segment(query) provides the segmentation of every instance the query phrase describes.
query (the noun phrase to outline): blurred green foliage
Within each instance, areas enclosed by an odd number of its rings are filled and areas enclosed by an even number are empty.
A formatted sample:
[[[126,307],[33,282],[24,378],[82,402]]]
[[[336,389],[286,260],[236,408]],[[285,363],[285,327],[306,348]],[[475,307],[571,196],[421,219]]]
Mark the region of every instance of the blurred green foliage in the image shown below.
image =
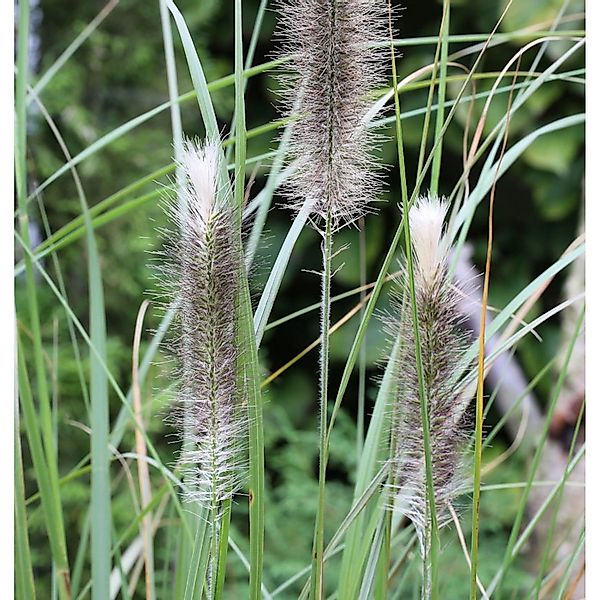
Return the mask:
[[[165,101],[168,96],[158,2],[122,1],[40,94],[73,155],[119,125]],[[570,127],[548,135],[533,144],[498,185],[490,304],[500,307],[537,274],[554,261],[574,238],[580,213],[583,169],[583,129]],[[265,414],[267,477],[266,584],[270,589],[305,567],[310,553],[317,484],[316,352],[312,352],[267,388]],[[157,229],[166,223],[160,205],[154,201],[97,230],[106,296],[109,366],[124,390],[130,384],[131,346],[136,313],[144,297],[155,289],[149,252],[162,247]],[[170,162],[173,148],[167,110],[78,165],[89,204],[93,205],[129,183]],[[54,322],[58,323],[55,370],[61,473],[70,471],[88,452],[89,435],[75,424],[88,420],[63,312],[46,286],[39,286],[47,352],[52,357]],[[191,31],[209,81],[233,72],[233,3],[181,0],[178,4]],[[349,508],[355,463],[357,383],[351,384],[332,438],[326,536],[330,537]],[[40,43],[39,77],[103,6],[103,2],[65,2],[41,0],[33,33]],[[318,234],[307,229],[298,242],[273,313],[274,320],[319,300],[319,280],[311,271],[320,269]],[[542,124],[583,109],[583,86],[576,83],[547,83],[511,121],[509,145]],[[483,494],[481,578],[489,582],[503,553],[518,494],[504,491]],[[265,373],[278,368],[318,336],[318,317],[313,312],[266,333],[261,354]],[[366,267],[369,281],[374,277],[398,219],[398,172],[393,166],[388,172],[389,185],[378,214],[366,218]],[[162,454],[174,461],[177,444],[169,444],[162,418],[168,408],[169,366],[161,358],[152,369],[143,391],[149,433]],[[32,104],[28,161],[32,187],[51,175],[66,161],[43,119]],[[82,322],[87,323],[87,288],[80,240],[58,252],[70,303]],[[451,28],[452,33],[489,33],[505,3],[498,0],[475,3],[453,1]],[[81,212],[71,177],[67,173],[43,191],[43,202],[53,232]],[[436,36],[441,12],[440,3],[426,0],[406,3],[398,21],[400,37]],[[246,100],[248,128],[276,119],[276,82],[269,74],[249,80]],[[440,192],[449,193],[462,169],[462,146],[468,108],[463,104],[445,137]],[[265,239],[258,251],[253,288],[257,295],[289,224],[290,213],[275,207],[269,214]],[[66,484],[63,494],[69,550],[73,557],[83,526],[88,486],[87,474]],[[530,378],[553,356],[558,340],[557,320],[540,327],[543,345],[529,337],[517,353]],[[517,0],[501,28],[508,32],[554,16],[562,0]],[[346,264],[335,276],[334,294],[359,285],[358,232],[350,228],[337,237],[337,246],[349,245],[338,260]],[[40,597],[49,597],[49,555],[37,508],[30,511],[33,557]],[[468,581],[466,564],[456,543],[444,555],[444,598],[463,598]],[[131,521],[131,501],[120,465],[113,465],[113,524],[118,531]],[[377,363],[386,346],[379,324],[374,322],[367,335],[368,413],[376,390]],[[356,326],[352,321],[333,336],[331,352],[334,385],[339,376]],[[414,181],[423,118],[405,120],[409,182]],[[433,61],[434,46],[406,46],[400,66],[400,77]],[[470,234],[476,265],[482,266],[485,250],[486,212],[478,211]],[[260,35],[255,64],[270,58],[275,48],[272,38],[275,14],[268,10]],[[230,553],[229,597],[243,598],[247,579],[243,565]],[[232,115],[233,93],[231,86],[213,94],[216,113],[225,131]],[[495,47],[485,60],[485,71],[500,71],[522,42]],[[184,130],[189,135],[203,135],[196,102],[182,103]],[[245,498],[238,498],[232,530],[243,551],[246,534]],[[518,459],[495,471],[493,481],[517,481],[523,478],[523,461]],[[175,39],[180,93],[192,88],[179,40]],[[404,111],[426,105],[427,88],[401,96]],[[538,314],[558,301],[562,281],[560,277],[533,311]],[[262,135],[250,141],[249,157],[272,149],[275,138]],[[245,39],[249,41],[258,1],[244,1]],[[491,104],[490,128],[505,111],[507,98],[504,94]],[[358,300],[356,296],[334,305],[334,320],[344,315]],[[167,558],[162,528],[156,542],[157,565]],[[528,579],[517,570],[510,582],[517,597]],[[385,163],[394,164],[394,144],[386,143],[382,155]],[[259,165],[252,194],[262,187],[266,165]],[[410,598],[415,576],[408,573],[402,598]],[[539,68],[547,67],[558,46],[551,45]],[[302,580],[280,596],[288,599],[296,596]],[[550,381],[545,379],[537,392],[544,403]],[[111,417],[115,418],[121,403],[111,395]],[[478,80],[478,92],[490,88],[493,80]],[[159,312],[152,310],[147,327],[156,327]],[[129,432],[120,448],[125,452],[134,442]],[[582,67],[580,53],[564,68]],[[534,50],[523,57],[523,71],[531,64]],[[164,179],[146,186],[146,192],[166,183]],[[499,439],[490,454],[501,452],[503,442]],[[444,536],[452,540],[455,535],[451,525]],[[25,454],[26,475],[31,472],[29,457]],[[327,576],[335,578],[335,560]],[[467,45],[452,44],[451,52]],[[459,84],[449,85],[450,97]],[[87,350],[81,348],[87,370]],[[85,566],[82,582],[90,575]],[[575,20],[568,27],[582,26]]]

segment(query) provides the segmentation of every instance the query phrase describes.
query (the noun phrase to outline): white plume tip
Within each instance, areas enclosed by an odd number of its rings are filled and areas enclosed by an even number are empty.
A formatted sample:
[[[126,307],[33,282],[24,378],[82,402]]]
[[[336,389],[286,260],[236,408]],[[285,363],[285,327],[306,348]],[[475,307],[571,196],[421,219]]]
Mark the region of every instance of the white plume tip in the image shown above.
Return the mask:
[[[185,195],[189,215],[194,221],[199,217],[203,224],[207,223],[213,211],[216,207],[217,197],[217,175],[219,156],[219,142],[209,141],[203,143],[198,140],[185,140],[181,163],[188,181]],[[197,225],[202,223],[193,223]]]
[[[444,233],[444,221],[448,206],[445,201],[436,197],[421,197],[416,200],[409,213],[409,221],[412,241],[418,270],[427,283],[431,283],[445,262],[447,255],[447,245]]]

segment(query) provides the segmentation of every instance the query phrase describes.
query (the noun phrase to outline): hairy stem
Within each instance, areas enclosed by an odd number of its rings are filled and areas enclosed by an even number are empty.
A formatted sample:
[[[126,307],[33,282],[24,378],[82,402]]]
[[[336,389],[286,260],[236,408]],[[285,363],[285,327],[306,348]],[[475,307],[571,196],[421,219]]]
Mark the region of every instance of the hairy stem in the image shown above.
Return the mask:
[[[313,564],[311,577],[312,581],[312,598],[319,599],[323,597],[323,563],[324,529],[325,488],[328,451],[327,422],[328,418],[327,408],[329,367],[329,338],[331,295],[332,220],[329,212],[326,218],[323,244],[322,248],[323,256],[321,324],[320,369],[320,391],[319,406],[320,414],[319,437],[319,494],[313,546]]]

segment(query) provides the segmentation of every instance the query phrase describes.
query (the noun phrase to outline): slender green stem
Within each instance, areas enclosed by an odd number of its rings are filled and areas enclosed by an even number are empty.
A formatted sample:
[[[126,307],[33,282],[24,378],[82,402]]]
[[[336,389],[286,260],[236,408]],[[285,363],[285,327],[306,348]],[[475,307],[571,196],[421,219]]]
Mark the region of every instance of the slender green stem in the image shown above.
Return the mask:
[[[360,347],[358,366],[359,371],[358,392],[357,423],[357,437],[356,441],[357,453],[357,464],[359,464],[364,445],[364,430],[365,408],[366,382],[366,335]],[[365,287],[367,282],[366,265],[366,241],[365,220],[362,216],[359,221],[359,265],[360,275],[359,284],[362,289],[360,293],[361,309],[359,314],[361,321],[364,316],[365,309],[364,307],[366,295],[366,291]]]
[[[257,348],[252,317],[250,297],[247,279],[243,288],[242,305],[243,317],[241,333],[244,355],[247,359],[247,365],[245,373],[247,382],[249,422],[250,423],[249,444],[250,477],[249,488],[250,540],[250,600],[260,600],[261,596],[263,569],[264,539],[264,498],[265,492],[263,412],[262,399],[260,389]]]
[[[26,598],[36,600],[29,540],[27,525],[27,513],[25,497],[22,455],[19,425],[19,409],[18,402],[15,402],[14,445],[14,484],[15,488],[14,507],[15,571],[15,587],[17,598]]]
[[[424,170],[423,168],[432,112],[435,86],[437,81],[437,73],[442,41],[442,36],[444,24],[444,17],[440,25],[440,31],[438,36],[430,78],[426,109],[424,116],[419,153],[417,169],[417,182],[416,189],[420,191],[420,185],[423,180]],[[395,89],[394,93],[397,93],[397,84],[393,84]],[[437,152],[437,145],[433,151]]]
[[[90,372],[91,474],[91,496],[90,505],[91,519],[92,595],[93,600],[103,600],[108,595],[111,569],[111,538],[110,534],[112,521],[111,509],[109,433],[110,418],[109,413],[108,380],[104,367],[106,363],[106,318],[102,277],[99,255],[91,219],[85,197],[78,183],[81,207],[86,231],[86,245],[88,257],[88,272],[90,339],[95,351],[90,353]]]
[[[409,296],[414,333],[416,368],[418,377],[420,408],[423,433],[423,449],[425,465],[427,518],[428,523],[426,527],[425,540],[425,566],[424,573],[428,575],[423,584],[423,590],[430,590],[430,598],[434,600],[438,599],[438,561],[440,544],[437,520],[429,424],[428,400],[422,361],[419,320],[416,297],[411,236],[408,216],[409,212],[408,194],[405,177],[401,181],[405,245],[409,290]],[[401,174],[404,170],[404,156],[402,126],[400,116],[401,111],[397,83],[397,76],[394,44],[390,44],[391,54],[395,112],[396,112],[396,132],[397,150]],[[390,7],[390,38],[392,29]]]
[[[245,103],[244,93],[245,87],[243,56],[242,19],[242,0],[234,0],[235,10],[235,92],[235,174],[235,181],[234,196],[240,227],[243,208],[245,185],[246,136]]]
[[[441,139],[441,133],[444,121],[444,108],[446,89],[447,63],[448,61],[448,45],[450,14],[450,0],[445,0],[442,21],[442,32],[441,55],[439,70],[438,101],[438,109],[436,114],[435,139]],[[431,176],[430,193],[437,196],[438,190],[442,151],[442,142],[440,142],[434,150],[431,172]]]
[[[264,15],[266,10],[267,0],[262,0],[258,8],[251,38],[245,60],[245,71],[251,68],[253,60]],[[234,109],[234,113],[229,134],[229,140],[235,140],[236,123],[237,115]],[[229,162],[232,150],[232,146],[228,146],[225,155],[226,162]],[[245,92],[247,84],[247,78],[244,78],[243,88]]]
[[[27,252],[24,258],[26,284],[29,314],[29,323],[33,338],[34,360],[39,408],[39,420],[50,488],[48,492],[53,498],[49,502],[52,508],[47,514],[47,527],[51,542],[52,555],[57,568],[59,593],[61,600],[70,599],[70,579],[61,502],[58,484],[58,473],[50,404],[50,397],[44,362],[40,316],[32,259]],[[17,50],[17,73],[15,89],[16,118],[15,129],[15,171],[18,207],[20,211],[19,221],[21,235],[26,251],[31,248],[29,229],[29,217],[27,213],[27,176],[26,165],[27,125],[26,94],[28,75],[28,51],[30,10],[28,1],[21,1],[18,6],[19,12]]]
[[[326,473],[327,465],[328,443],[327,429],[328,415],[327,409],[329,368],[329,338],[331,299],[332,226],[332,216],[328,210],[325,221],[325,229],[322,247],[323,261],[322,284],[321,333],[320,356],[320,386],[319,407],[320,413],[319,436],[319,492],[313,544],[313,564],[311,576],[311,598],[316,600],[322,598],[324,593],[323,582],[324,521]]]
[[[246,135],[244,92],[243,46],[242,29],[242,0],[235,0],[235,141],[235,177],[234,200],[237,217],[238,240],[240,251],[241,269],[243,273],[240,289],[239,322],[239,337],[242,349],[243,367],[241,373],[248,396],[249,430],[249,453],[250,471],[249,494],[250,544],[250,559],[249,596],[251,600],[259,600],[261,596],[263,569],[264,539],[264,444],[262,401],[260,390],[257,346],[252,318],[252,308],[245,266],[241,260],[242,254],[241,227],[245,182]]]
[[[485,337],[485,315],[486,299],[482,303],[482,320],[479,347],[478,378],[476,400],[476,416],[474,454],[474,461],[472,523],[471,552],[470,593],[471,600],[476,600],[477,596],[477,571],[479,528],[481,477],[482,443],[483,433],[483,397]]]
[[[180,105],[177,101],[179,96],[176,65],[170,15],[165,0],[160,0],[160,11],[167,76],[168,91],[169,95],[171,126],[175,160],[180,163],[183,152],[183,134]],[[182,183],[182,174],[180,168],[176,168],[176,180],[179,187]]]

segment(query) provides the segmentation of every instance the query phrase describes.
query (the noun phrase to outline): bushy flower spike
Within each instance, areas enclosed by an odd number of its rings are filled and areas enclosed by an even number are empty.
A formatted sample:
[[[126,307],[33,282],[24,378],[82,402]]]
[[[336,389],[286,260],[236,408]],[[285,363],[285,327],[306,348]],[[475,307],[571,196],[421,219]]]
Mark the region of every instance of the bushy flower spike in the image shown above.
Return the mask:
[[[464,355],[469,343],[468,334],[459,327],[462,320],[458,307],[461,295],[449,277],[447,265],[448,247],[443,230],[443,223],[447,208],[444,202],[435,198],[420,198],[411,209],[409,215],[414,261],[415,290],[423,370],[427,400],[435,507],[438,523],[442,524],[447,521],[447,507],[456,492],[461,479],[463,458],[468,439],[465,424],[465,411],[469,396],[460,380],[465,368]],[[414,327],[407,299],[401,307],[400,295],[409,298],[407,276],[404,272],[395,306],[400,315],[395,324],[396,335],[402,335],[402,346],[395,369],[398,380],[397,394],[393,407],[393,424],[396,447],[391,459],[394,478],[395,506],[415,524],[423,553],[427,552],[430,542],[428,530],[430,517],[427,508],[426,477],[418,377],[416,365]]]
[[[198,143],[186,140],[181,164],[185,177],[185,183],[180,191],[177,205],[170,210],[179,230],[178,239],[169,245],[176,279],[174,291],[180,296],[178,316],[178,337],[175,344],[181,371],[180,400],[175,418],[184,439],[181,460],[184,466],[188,500],[213,509],[220,502],[231,497],[241,485],[245,469],[244,450],[246,435],[246,422],[242,396],[236,382],[236,363],[239,357],[236,341],[236,301],[241,261],[241,253],[235,237],[234,213],[230,205],[222,199],[217,184],[220,148],[217,142]]]
[[[378,137],[362,122],[370,104],[369,96],[382,81],[383,66],[387,63],[380,47],[375,49],[372,44],[386,40],[387,3],[371,0],[280,0],[281,24],[279,32],[282,42],[283,55],[289,58],[290,71],[282,77],[287,99],[286,113],[297,119],[292,125],[290,156],[296,168],[287,189],[291,207],[299,208],[306,199],[312,203],[313,215],[325,218],[328,211],[335,225],[351,222],[364,213],[368,202],[375,198],[379,187],[379,179],[374,169],[372,151]]]

